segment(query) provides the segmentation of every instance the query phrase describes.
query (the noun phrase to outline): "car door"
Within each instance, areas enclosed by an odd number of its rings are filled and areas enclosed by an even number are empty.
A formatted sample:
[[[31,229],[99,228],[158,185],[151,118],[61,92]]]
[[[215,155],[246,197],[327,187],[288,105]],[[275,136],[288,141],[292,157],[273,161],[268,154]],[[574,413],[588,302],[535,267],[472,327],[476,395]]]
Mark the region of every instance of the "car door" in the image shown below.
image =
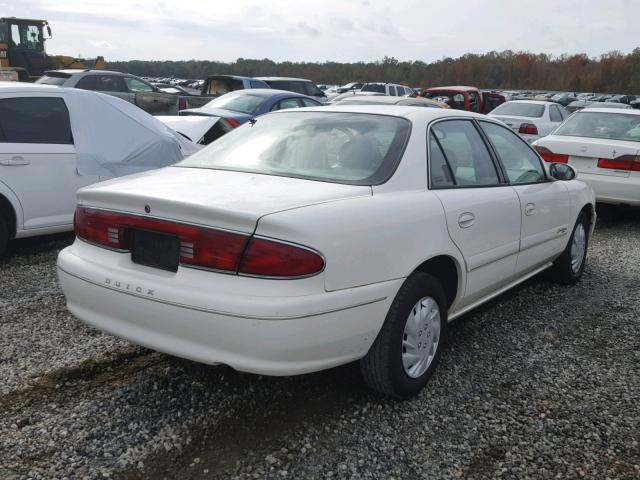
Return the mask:
[[[505,183],[478,128],[471,119],[443,120],[431,125],[429,131],[429,155],[430,187],[441,201],[446,217],[449,235],[464,257],[467,277],[464,305],[468,305],[493,292],[510,282],[514,276],[520,240],[520,203],[514,190]]]
[[[516,192],[520,201],[522,222],[520,248],[516,267],[519,274],[527,273],[547,263],[565,248],[571,231],[570,218],[570,196],[565,183],[550,180],[547,176],[540,158],[520,137],[507,128],[493,122],[481,121],[479,123],[486,135],[504,171],[506,177]]]
[[[125,76],[123,80],[129,93],[133,96],[133,103],[147,112],[153,115],[176,115],[178,110],[178,97],[173,95],[157,91],[153,86],[137,78]]]
[[[18,198],[22,208],[23,224],[17,226],[26,230],[52,227],[71,226],[76,202],[76,191],[81,187],[98,181],[97,176],[80,176],[76,168],[76,155],[70,123],[69,112],[62,96],[33,94],[29,96],[11,97],[7,95],[0,97],[0,180],[10,188]]]

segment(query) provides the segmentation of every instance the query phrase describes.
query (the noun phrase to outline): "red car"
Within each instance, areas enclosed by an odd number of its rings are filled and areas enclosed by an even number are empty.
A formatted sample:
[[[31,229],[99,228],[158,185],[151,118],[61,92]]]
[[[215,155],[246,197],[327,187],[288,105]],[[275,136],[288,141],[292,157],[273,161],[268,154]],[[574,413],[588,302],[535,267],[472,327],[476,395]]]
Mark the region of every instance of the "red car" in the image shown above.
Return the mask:
[[[488,113],[502,103],[506,101],[505,97],[497,93],[491,92],[481,92],[477,87],[463,86],[446,86],[444,87],[435,87],[422,90],[419,96],[431,99],[438,99],[447,103],[451,108],[456,109],[481,113]]]

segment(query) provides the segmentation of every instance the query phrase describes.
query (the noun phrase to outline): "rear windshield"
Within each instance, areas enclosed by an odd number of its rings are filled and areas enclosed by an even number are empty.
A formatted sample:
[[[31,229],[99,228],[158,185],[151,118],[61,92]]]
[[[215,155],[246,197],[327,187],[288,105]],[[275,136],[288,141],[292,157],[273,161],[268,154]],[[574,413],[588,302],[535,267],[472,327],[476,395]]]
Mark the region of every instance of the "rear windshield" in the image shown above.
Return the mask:
[[[399,162],[410,132],[410,122],[403,118],[381,115],[347,113],[309,112],[289,112],[265,115],[232,131],[177,165],[183,167],[229,170],[358,185],[376,185],[384,182],[390,177]]]
[[[242,89],[244,88],[243,82],[239,79],[227,78],[211,78],[207,80],[206,89],[204,94],[208,95],[217,96],[223,95],[229,92]]]
[[[39,84],[54,85],[59,86],[63,85],[65,81],[70,77],[68,76],[51,76],[45,75],[36,80],[35,83]]]
[[[377,84],[366,84],[362,87],[361,91],[366,92],[386,93],[385,87],[385,85]]]
[[[453,109],[465,110],[466,107],[465,102],[465,95],[459,92],[443,91],[435,91],[431,92],[425,92],[424,95],[425,98],[434,100],[439,102],[448,104]]]
[[[227,95],[211,101],[202,108],[207,109],[224,109],[242,113],[250,114],[257,110],[258,107],[265,101],[265,97],[251,94],[244,94],[240,95],[234,94],[232,95]]]
[[[640,115],[593,112],[578,112],[563,123],[554,133],[553,135],[598,138],[629,141],[640,142]]]
[[[494,110],[491,114],[500,115],[517,116],[535,118],[539,118],[543,116],[545,107],[545,105],[525,103],[508,102],[501,105]]]

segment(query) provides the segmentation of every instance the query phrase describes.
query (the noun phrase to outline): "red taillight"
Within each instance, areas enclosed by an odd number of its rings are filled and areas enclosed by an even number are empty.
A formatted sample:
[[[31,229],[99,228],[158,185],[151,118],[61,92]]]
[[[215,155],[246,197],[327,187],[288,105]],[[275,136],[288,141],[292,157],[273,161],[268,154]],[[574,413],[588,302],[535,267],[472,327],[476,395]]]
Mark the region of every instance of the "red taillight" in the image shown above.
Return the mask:
[[[231,129],[234,129],[240,126],[242,124],[236,120],[232,118],[225,118],[221,120],[226,123]]]
[[[80,238],[97,245],[128,252],[131,230],[143,230],[166,234],[174,235],[180,239],[180,264],[250,275],[276,277],[296,277],[312,275],[321,271],[324,267],[324,261],[320,255],[306,248],[272,240],[252,237],[248,235],[128,214],[123,214],[84,207],[78,207],[75,212],[74,223],[75,234]]]
[[[180,239],[180,263],[225,271],[237,271],[239,259],[249,237],[248,235],[217,230],[151,218],[105,211],[82,207],[77,207],[75,217],[75,232],[78,237],[98,245],[120,250],[129,250],[127,231],[135,229],[146,230],[161,233],[175,235]]]
[[[537,135],[538,133],[537,127],[534,124],[530,123],[523,123],[519,128],[519,132],[520,134],[524,134]]]
[[[183,110],[187,108],[187,102],[185,98],[179,98],[178,105],[178,111]]]
[[[554,163],[568,163],[569,156],[561,154],[556,154],[552,152],[547,148],[542,146],[534,146],[533,148],[536,150],[545,162]]]
[[[240,273],[260,276],[283,277],[295,277],[311,275],[320,272],[324,267],[324,261],[322,257],[313,251],[290,244],[258,238],[252,238],[249,243],[240,266]]]
[[[597,164],[599,168],[620,170],[627,171],[640,171],[640,157],[633,155],[625,155],[612,159],[598,159],[598,164]]]

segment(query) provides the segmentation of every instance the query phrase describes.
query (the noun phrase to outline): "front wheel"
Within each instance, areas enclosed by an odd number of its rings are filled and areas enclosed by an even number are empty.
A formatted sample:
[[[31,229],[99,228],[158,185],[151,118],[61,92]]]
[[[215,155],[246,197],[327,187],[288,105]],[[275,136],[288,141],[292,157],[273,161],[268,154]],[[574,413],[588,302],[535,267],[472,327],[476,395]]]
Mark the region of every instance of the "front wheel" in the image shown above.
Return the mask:
[[[400,289],[390,308],[384,323],[370,350],[360,362],[361,372],[366,383],[373,389],[383,394],[402,399],[410,398],[418,393],[424,387],[436,368],[442,352],[447,323],[447,306],[445,294],[438,280],[430,274],[418,272],[409,276]]]
[[[571,285],[579,281],[585,268],[588,244],[589,221],[584,211],[579,214],[570,239],[564,251],[555,261],[549,272],[551,279],[556,282]]]

